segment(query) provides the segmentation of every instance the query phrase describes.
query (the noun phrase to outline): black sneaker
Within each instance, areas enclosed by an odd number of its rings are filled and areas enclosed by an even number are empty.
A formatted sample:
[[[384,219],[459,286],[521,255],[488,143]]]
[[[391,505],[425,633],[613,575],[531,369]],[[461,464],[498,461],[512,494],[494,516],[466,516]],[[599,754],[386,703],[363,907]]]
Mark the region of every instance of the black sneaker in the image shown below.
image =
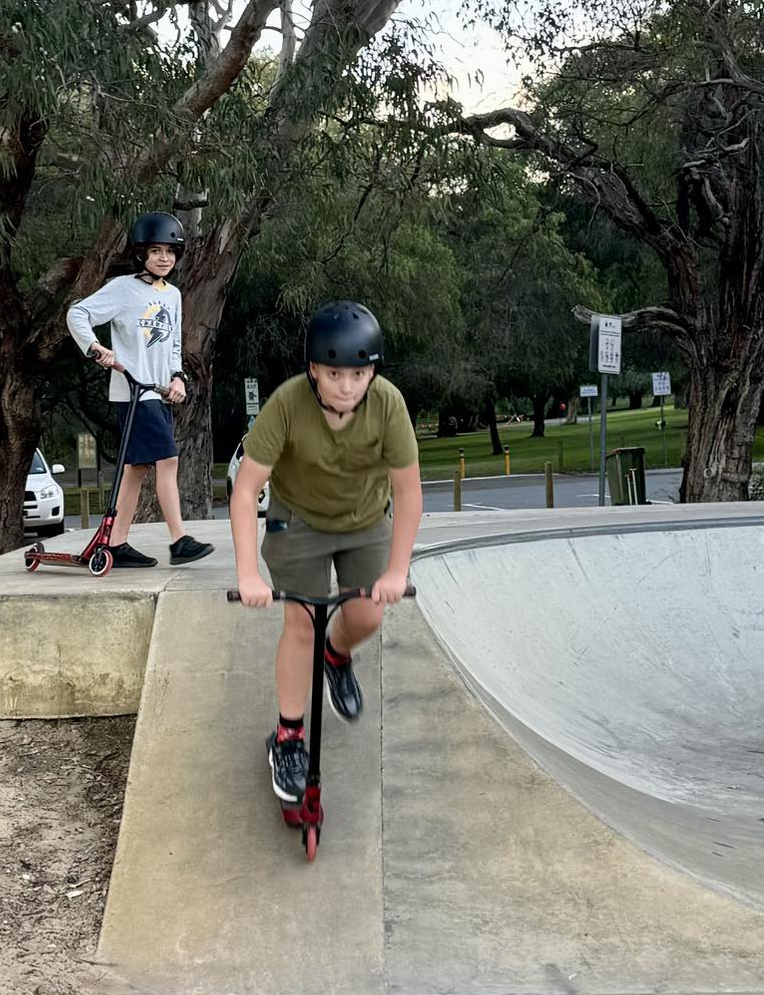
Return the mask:
[[[186,564],[201,559],[211,554],[214,550],[214,545],[207,543],[200,543],[188,535],[184,535],[178,540],[170,545],[170,565],[177,565]]]
[[[266,741],[269,763],[272,770],[272,784],[274,792],[281,800],[292,803],[300,802],[305,791],[308,765],[308,753],[303,739],[287,739],[278,744],[276,740],[276,732],[273,732]]]
[[[363,709],[363,697],[361,689],[353,671],[352,660],[349,656],[347,662],[335,663],[331,661],[338,658],[327,647],[325,650],[324,671],[327,687],[327,697],[330,705],[335,714],[341,719],[348,722],[356,721],[360,716]]]
[[[126,568],[144,568],[156,566],[158,562],[155,558],[144,555],[125,542],[119,545],[108,547],[113,559],[113,567]]]

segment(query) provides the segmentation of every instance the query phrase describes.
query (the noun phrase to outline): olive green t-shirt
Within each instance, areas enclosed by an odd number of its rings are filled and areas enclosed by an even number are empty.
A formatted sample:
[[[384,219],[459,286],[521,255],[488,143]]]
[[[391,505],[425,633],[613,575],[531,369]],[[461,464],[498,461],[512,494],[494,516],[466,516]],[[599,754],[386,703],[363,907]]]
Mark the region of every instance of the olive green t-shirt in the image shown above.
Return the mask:
[[[347,424],[338,430],[331,428],[304,374],[287,380],[270,397],[260,412],[244,441],[244,452],[259,464],[272,467],[271,486],[277,498],[314,529],[332,533],[347,533],[367,528],[381,520],[390,497],[389,470],[414,465],[418,457],[416,437],[402,396],[394,385],[380,376],[374,378],[365,399]]]

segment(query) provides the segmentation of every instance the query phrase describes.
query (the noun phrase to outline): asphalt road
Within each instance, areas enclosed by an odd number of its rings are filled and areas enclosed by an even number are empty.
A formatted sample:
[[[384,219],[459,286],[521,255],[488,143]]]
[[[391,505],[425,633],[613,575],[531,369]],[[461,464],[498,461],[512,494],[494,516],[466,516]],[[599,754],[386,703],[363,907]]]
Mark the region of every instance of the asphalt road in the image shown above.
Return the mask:
[[[462,484],[462,510],[528,509],[545,507],[545,481],[543,475],[529,474],[516,476],[466,479]],[[598,504],[598,477],[594,475],[566,475],[554,474],[554,495],[555,507],[590,507]],[[678,501],[678,491],[681,480],[681,470],[649,470],[646,475],[647,496],[649,502],[670,504]],[[453,483],[449,481],[424,483],[424,511],[429,512],[445,512],[453,510]],[[220,504],[213,509],[213,518],[227,519],[228,507]],[[66,517],[67,530],[80,528],[80,516]],[[90,526],[94,527],[99,517],[91,514]],[[606,487],[606,504],[610,503]]]

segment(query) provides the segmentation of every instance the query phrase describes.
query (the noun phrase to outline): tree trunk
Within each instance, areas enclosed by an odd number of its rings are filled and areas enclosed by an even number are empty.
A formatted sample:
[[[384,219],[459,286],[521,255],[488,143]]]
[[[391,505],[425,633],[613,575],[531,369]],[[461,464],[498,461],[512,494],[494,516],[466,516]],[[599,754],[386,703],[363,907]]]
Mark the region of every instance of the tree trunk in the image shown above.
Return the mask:
[[[642,405],[643,396],[641,392],[629,392],[629,410],[637,410],[641,409]]]
[[[483,411],[483,416],[482,420],[488,425],[489,429],[493,455],[501,455],[503,451],[497,425],[495,407],[493,400],[486,401]]]
[[[762,392],[762,377],[761,360],[746,354],[744,359],[737,358],[733,368],[721,373],[708,366],[691,365],[690,374],[688,435],[680,500],[684,502],[747,501],[756,423]]]
[[[565,423],[567,425],[577,425],[578,413],[580,405],[580,399],[579,395],[574,395],[569,399]]]
[[[545,423],[544,425],[546,407],[548,399],[548,395],[532,395],[534,427],[530,438],[537,437],[541,438],[545,436]]]
[[[27,373],[20,370],[17,358],[4,347],[11,345],[11,336],[3,339],[3,349],[0,353],[0,553],[16,549],[24,544],[23,521],[23,505],[26,480],[40,436],[41,426],[38,390]]]

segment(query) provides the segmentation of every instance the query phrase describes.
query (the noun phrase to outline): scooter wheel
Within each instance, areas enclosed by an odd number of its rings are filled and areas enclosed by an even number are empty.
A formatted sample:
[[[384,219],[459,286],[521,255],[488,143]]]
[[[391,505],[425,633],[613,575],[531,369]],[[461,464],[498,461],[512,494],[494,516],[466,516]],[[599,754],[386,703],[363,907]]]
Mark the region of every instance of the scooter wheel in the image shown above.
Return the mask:
[[[38,554],[44,552],[44,545],[39,542],[32,545],[25,556],[25,567],[28,572],[32,572],[38,568],[40,564],[40,559],[36,556],[31,556],[27,554]]]
[[[313,862],[316,856],[318,845],[318,830],[315,825],[304,826],[303,833],[303,841],[306,852],[306,858],[308,862]]]
[[[90,558],[88,564],[88,568],[91,574],[96,577],[105,576],[111,569],[113,565],[113,557],[110,551],[106,549],[98,549]]]

